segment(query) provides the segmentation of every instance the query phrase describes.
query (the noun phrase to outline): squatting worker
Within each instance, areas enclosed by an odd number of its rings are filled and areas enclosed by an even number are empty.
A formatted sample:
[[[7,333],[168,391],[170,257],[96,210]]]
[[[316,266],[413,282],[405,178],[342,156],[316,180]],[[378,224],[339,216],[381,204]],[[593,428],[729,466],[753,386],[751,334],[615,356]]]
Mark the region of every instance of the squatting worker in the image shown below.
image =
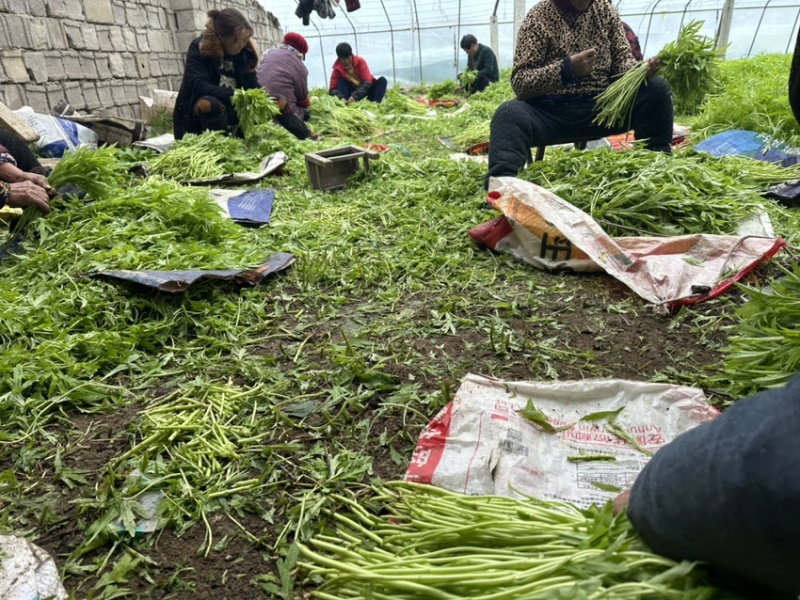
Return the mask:
[[[724,576],[728,584],[749,583],[753,588],[736,590],[749,598],[797,598],[800,593],[800,425],[800,376],[796,376],[783,388],[769,390],[738,401],[714,420],[684,433],[660,449],[640,473],[630,490],[616,499],[615,508],[619,511],[627,504],[628,517],[640,536],[655,552],[678,560],[703,561],[712,572]]]
[[[191,42],[187,54],[185,71],[173,115],[175,139],[180,139],[187,133],[199,134],[207,130],[217,130],[233,133],[237,133],[239,121],[231,102],[235,90],[258,88],[258,83],[255,70],[258,63],[258,52],[252,38],[254,31],[246,17],[238,9],[226,8],[221,10],[211,10],[207,12],[208,20],[204,32]]]
[[[492,49],[483,45],[478,43],[477,38],[471,34],[464,35],[460,42],[461,49],[464,50],[468,57],[467,64],[468,69],[477,72],[477,79],[465,90],[469,93],[476,93],[482,91],[492,83],[499,81],[499,69],[497,59]]]
[[[17,208],[23,208],[30,205],[35,205],[43,213],[48,213],[52,210],[49,205],[49,198],[55,195],[56,191],[51,187],[45,175],[45,169],[39,162],[26,143],[16,133],[0,128],[0,208],[7,206]]]
[[[531,147],[550,143],[572,137],[602,137],[625,129],[612,130],[593,125],[595,97],[609,86],[612,79],[636,65],[618,13],[608,0],[542,0],[528,12],[518,34],[511,81],[517,99],[502,103],[491,121],[488,176],[514,176],[524,167]],[[673,105],[671,91],[665,80],[654,77],[659,65],[658,59],[649,59],[648,80],[639,91],[633,108],[632,125],[636,139],[644,140],[648,149],[670,153],[673,128]]]
[[[281,112],[276,121],[299,139],[316,138],[316,134],[305,124],[310,119],[309,107],[311,102],[308,93],[308,70],[304,63],[309,47],[305,38],[300,33],[290,32],[284,35],[282,44],[266,51],[262,57],[257,70],[258,83],[272,96],[277,99]]]
[[[353,54],[352,48],[349,43],[343,42],[337,45],[336,49],[337,59],[333,64],[329,88],[329,94],[344,100],[349,104],[359,101],[365,98],[370,101],[380,103],[384,98],[387,88],[387,80],[383,76],[375,78],[372,74],[365,59]]]

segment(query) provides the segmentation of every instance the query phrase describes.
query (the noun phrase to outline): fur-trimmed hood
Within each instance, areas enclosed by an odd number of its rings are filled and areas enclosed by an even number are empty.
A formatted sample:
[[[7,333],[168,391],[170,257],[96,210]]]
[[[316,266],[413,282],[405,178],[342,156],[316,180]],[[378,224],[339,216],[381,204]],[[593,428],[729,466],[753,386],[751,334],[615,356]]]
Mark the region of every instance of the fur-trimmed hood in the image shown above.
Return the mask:
[[[224,50],[221,39],[213,30],[206,28],[201,35],[199,45],[199,49],[200,53],[203,57],[220,59],[224,58]],[[254,71],[258,64],[258,59],[259,55],[253,38],[251,36],[242,52],[246,54],[247,64],[250,71]]]

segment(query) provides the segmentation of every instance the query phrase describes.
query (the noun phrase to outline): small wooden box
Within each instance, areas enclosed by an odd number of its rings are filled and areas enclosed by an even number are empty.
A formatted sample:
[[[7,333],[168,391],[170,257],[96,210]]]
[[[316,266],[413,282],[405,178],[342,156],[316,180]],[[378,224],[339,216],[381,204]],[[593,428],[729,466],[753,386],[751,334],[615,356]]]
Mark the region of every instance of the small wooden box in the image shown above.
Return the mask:
[[[335,190],[344,187],[347,178],[359,169],[359,159],[363,158],[365,172],[369,170],[369,160],[379,159],[379,153],[353,145],[349,145],[305,154],[305,160],[310,182],[313,188],[325,191]]]

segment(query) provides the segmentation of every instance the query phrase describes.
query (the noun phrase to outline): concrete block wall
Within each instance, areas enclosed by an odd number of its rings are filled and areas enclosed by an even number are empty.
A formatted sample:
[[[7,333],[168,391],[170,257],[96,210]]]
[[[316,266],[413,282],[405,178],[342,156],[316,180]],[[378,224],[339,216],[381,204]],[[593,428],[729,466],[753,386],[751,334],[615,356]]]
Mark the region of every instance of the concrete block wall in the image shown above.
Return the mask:
[[[255,0],[66,0],[0,0],[0,100],[13,110],[27,104],[40,113],[48,113],[62,99],[66,99],[74,109],[86,114],[105,114],[133,118],[141,118],[139,96],[149,96],[153,88],[177,90],[180,86],[188,45],[205,27],[207,11],[213,8],[236,7],[246,15],[255,29],[255,41],[262,50],[278,42],[281,36],[279,21]]]

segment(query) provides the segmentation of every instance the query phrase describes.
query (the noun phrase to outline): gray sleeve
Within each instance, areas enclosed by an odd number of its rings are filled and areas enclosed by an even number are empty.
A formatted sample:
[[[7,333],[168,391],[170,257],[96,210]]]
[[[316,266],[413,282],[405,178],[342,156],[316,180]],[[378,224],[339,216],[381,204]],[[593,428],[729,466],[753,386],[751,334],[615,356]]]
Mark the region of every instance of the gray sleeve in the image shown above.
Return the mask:
[[[785,388],[767,391],[739,401],[716,419],[681,435],[657,452],[636,480],[631,491],[628,516],[641,537],[655,552],[677,559],[704,561],[716,570],[780,592],[800,593],[800,416],[800,377],[794,377]]]

